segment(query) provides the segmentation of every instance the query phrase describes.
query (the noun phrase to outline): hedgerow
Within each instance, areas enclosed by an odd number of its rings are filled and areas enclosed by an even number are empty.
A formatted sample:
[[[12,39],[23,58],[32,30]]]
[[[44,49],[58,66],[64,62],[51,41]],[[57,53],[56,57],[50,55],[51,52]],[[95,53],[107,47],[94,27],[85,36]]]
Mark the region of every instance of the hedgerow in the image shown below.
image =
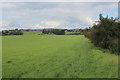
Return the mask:
[[[103,17],[101,13],[99,16],[99,19],[98,23],[93,25],[94,26],[88,29],[86,29],[85,33],[85,37],[88,37],[91,41],[93,43],[97,46],[98,46],[105,49],[110,49],[108,50],[112,51],[112,53],[116,54],[118,53],[119,55],[120,51],[120,48],[119,50],[120,45],[118,43],[120,39],[120,23],[119,19],[111,17],[109,19],[107,15],[107,17]]]

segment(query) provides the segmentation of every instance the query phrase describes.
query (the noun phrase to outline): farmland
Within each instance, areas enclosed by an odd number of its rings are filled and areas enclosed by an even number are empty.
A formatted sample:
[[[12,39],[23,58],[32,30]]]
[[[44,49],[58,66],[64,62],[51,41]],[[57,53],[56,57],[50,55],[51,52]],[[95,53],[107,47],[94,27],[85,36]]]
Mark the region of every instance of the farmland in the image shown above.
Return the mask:
[[[24,32],[25,35],[15,36],[3,36],[2,39],[3,40],[2,44],[2,68],[2,77],[5,78],[117,78],[118,76],[118,56],[113,54],[110,54],[110,52],[96,47],[86,38],[82,35],[39,35],[38,36],[39,32]]]

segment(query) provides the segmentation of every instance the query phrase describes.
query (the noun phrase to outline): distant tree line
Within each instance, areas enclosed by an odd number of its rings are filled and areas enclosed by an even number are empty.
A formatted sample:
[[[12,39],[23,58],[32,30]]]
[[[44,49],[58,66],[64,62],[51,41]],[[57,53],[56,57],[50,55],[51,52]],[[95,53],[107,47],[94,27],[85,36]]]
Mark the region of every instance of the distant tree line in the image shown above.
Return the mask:
[[[86,29],[67,29],[65,31],[67,36],[68,35],[83,35],[84,34],[84,30]]]
[[[15,29],[13,30],[3,30],[2,32],[2,36],[11,35],[23,35],[23,32],[21,30]]]
[[[61,35],[65,35],[65,29],[43,29],[42,33],[45,34],[52,34]]]
[[[43,29],[42,32],[44,34],[49,34],[62,35],[82,35],[84,33],[84,29]],[[70,34],[65,34],[68,33]],[[70,32],[72,33],[69,33]]]
[[[93,43],[97,46],[98,46],[105,49],[110,49],[108,50],[112,51],[112,53],[116,54],[116,53],[120,54],[120,48],[119,50],[120,46],[118,43],[119,40],[120,42],[120,23],[119,19],[111,17],[112,18],[108,18],[108,15],[107,17],[103,17],[101,13],[99,16],[99,20],[97,24],[94,24],[92,28],[86,29],[85,33],[85,37],[88,37],[92,42]]]

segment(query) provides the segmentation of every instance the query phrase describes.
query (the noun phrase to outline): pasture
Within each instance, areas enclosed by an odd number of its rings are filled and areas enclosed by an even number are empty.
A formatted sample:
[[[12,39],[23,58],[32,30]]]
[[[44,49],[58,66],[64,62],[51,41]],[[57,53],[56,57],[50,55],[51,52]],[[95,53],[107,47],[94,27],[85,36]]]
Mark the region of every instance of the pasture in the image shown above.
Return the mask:
[[[86,38],[82,35],[37,35],[40,33],[36,32],[32,33],[33,32],[26,32],[25,35],[15,36],[3,36],[2,39],[2,65],[2,77],[5,78],[117,78],[118,76],[118,56],[110,53],[109,51],[102,50],[96,47]]]

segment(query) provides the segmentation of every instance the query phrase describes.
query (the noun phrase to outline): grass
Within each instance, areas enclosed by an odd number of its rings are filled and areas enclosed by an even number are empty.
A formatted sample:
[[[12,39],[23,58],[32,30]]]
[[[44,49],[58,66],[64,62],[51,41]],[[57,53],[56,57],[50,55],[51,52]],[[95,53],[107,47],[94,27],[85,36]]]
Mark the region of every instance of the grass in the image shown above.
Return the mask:
[[[118,56],[116,55],[110,54],[109,52],[105,52],[93,46],[89,40],[82,35],[37,35],[38,33],[29,32],[27,33],[26,31],[26,35],[20,36],[5,36],[2,38],[3,42],[3,50],[2,59],[3,59],[2,63],[3,67],[2,77],[5,78],[117,78],[118,76]]]
[[[41,35],[42,33],[42,31],[33,31],[31,32],[23,32],[25,36],[26,35]]]
[[[2,37],[0,35],[0,80],[2,77]]]
[[[82,33],[78,32],[65,32],[66,35],[82,35]]]

